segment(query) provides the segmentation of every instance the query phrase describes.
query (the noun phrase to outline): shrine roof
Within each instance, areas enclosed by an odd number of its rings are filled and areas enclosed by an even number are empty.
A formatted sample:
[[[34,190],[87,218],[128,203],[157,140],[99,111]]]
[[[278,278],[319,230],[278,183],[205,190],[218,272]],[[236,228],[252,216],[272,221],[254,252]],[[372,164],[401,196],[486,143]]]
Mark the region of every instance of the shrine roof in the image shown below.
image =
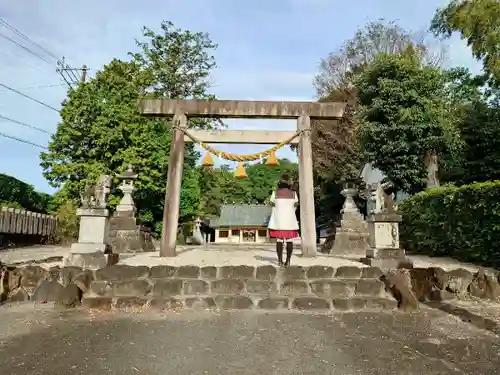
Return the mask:
[[[264,205],[242,205],[223,205],[221,208],[221,212],[219,218],[211,220],[210,225],[212,227],[267,227],[272,211],[272,207]]]

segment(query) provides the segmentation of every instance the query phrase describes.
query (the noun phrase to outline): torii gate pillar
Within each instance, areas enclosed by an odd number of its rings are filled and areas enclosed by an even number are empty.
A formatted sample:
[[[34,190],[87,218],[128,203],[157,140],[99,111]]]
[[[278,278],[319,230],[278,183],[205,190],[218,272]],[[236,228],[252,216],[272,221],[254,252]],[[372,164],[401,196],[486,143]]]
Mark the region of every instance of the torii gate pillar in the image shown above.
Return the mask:
[[[310,117],[307,115],[303,115],[298,118],[298,130],[302,131],[299,142],[299,188],[300,210],[301,246],[303,257],[312,257],[316,256],[316,229],[315,210],[314,195],[313,172],[312,147],[311,142],[311,131]]]

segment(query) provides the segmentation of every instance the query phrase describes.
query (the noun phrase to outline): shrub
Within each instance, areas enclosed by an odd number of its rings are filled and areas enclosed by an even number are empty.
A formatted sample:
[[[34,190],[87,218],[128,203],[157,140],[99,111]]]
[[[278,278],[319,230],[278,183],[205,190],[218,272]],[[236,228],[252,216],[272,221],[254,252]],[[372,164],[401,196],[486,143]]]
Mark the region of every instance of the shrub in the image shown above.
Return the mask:
[[[410,252],[436,256],[445,256],[452,257],[458,260],[479,263],[495,267],[500,266],[500,180],[459,186],[445,186],[427,190],[405,200],[399,207],[403,217],[401,228],[401,243]]]
[[[57,243],[64,244],[68,244],[74,242],[78,237],[79,223],[79,219],[76,215],[76,209],[72,202],[68,201],[59,206],[59,207],[55,213],[57,220],[57,225],[54,239]]]

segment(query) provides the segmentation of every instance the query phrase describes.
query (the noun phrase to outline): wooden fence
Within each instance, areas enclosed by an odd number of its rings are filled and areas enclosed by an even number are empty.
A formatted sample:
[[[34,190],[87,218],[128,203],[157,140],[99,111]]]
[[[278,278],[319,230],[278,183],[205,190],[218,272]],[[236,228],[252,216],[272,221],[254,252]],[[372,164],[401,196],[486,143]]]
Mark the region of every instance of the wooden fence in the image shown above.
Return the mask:
[[[55,234],[57,221],[54,216],[45,214],[37,213],[16,208],[4,207],[0,207],[0,247],[10,246],[16,244],[20,245],[29,244],[44,243],[49,238]]]

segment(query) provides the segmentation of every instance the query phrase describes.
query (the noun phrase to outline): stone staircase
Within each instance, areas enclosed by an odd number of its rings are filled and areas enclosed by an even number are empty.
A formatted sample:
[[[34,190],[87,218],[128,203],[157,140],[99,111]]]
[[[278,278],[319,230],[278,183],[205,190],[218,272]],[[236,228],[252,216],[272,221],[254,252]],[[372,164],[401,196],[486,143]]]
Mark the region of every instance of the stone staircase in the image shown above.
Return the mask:
[[[369,309],[392,309],[397,307],[397,302],[385,290],[380,278],[382,274],[378,268],[366,267],[340,267],[336,269],[322,266],[278,268],[270,265],[260,266],[225,266],[217,267],[179,266],[155,266],[150,268],[143,266],[116,265],[95,271],[89,290],[83,297],[83,305],[90,308],[141,308],[148,307],[160,309],[191,308],[195,307],[221,309],[252,309],[273,310],[277,309],[327,311],[353,311]]]

